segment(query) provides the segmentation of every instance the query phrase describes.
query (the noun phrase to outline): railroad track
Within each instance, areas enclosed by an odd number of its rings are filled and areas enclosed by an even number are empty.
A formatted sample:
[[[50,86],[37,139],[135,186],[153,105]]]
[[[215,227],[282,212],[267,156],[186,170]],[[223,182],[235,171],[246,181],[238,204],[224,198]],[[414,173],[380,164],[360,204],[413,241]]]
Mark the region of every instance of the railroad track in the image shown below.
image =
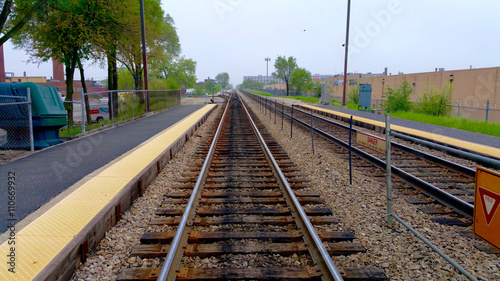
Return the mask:
[[[167,194],[162,205],[156,212],[157,217],[149,222],[157,226],[176,225],[177,231],[143,233],[141,244],[134,248],[131,255],[146,258],[166,257],[162,268],[129,268],[119,273],[117,280],[247,280],[387,280],[383,270],[373,267],[336,268],[330,257],[334,255],[348,255],[366,251],[362,245],[356,242],[353,233],[344,231],[331,231],[338,222],[319,194],[311,188],[306,177],[290,159],[277,142],[246,108],[237,96],[233,96],[227,106],[211,145],[201,146],[193,163],[197,163],[186,177],[178,180],[178,192]]]
[[[407,202],[420,205],[419,210],[433,216],[432,220],[438,223],[450,225],[467,226],[472,224],[474,193],[475,170],[469,168],[392,141],[391,144],[392,174],[398,177],[393,177],[393,185],[395,192],[404,195]],[[247,96],[251,97],[260,104],[266,114],[270,114],[270,118],[274,118],[273,114],[289,120],[293,116],[294,126],[299,125],[311,131],[311,113],[313,117],[313,128],[315,133],[336,144],[334,148],[344,159],[348,159],[349,126],[344,125],[321,116],[316,112],[307,111],[307,108],[294,106],[292,114],[292,107],[278,104],[273,101],[246,92]],[[356,128],[352,132],[353,166],[381,182],[385,182],[385,156],[363,147],[356,145]]]

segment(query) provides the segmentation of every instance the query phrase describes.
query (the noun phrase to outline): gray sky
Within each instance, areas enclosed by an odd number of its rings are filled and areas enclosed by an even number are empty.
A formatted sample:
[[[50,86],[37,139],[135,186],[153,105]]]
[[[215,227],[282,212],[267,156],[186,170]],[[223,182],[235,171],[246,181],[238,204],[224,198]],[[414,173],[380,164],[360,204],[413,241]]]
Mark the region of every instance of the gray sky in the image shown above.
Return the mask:
[[[270,57],[269,74],[274,71],[273,63],[278,55],[296,57],[299,67],[304,67],[313,74],[334,74],[343,72],[345,31],[347,6],[347,0],[189,0],[162,0],[163,9],[173,17],[181,43],[183,55],[198,62],[197,69],[198,81],[208,77],[213,78],[219,73],[228,71],[232,85],[241,84],[243,75],[266,75],[266,57]],[[500,0],[471,1],[467,0],[352,0],[348,72],[381,73],[386,66],[391,74],[434,71],[435,68],[456,69],[478,68],[500,66]],[[25,70],[29,76],[52,76],[51,64],[34,65],[26,63],[27,58],[22,50],[14,50],[8,42],[5,46],[6,70],[21,76]],[[106,79],[106,72],[95,66],[87,70],[87,78]]]

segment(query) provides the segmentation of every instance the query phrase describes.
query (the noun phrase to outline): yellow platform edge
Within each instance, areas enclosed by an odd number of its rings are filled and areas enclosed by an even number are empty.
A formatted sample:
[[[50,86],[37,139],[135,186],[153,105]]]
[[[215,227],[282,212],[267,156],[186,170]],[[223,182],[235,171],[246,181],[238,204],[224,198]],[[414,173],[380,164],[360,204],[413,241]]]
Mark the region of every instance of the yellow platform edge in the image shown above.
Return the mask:
[[[391,129],[397,131],[413,135],[440,142],[449,144],[458,147],[473,151],[484,154],[500,158],[500,149],[493,147],[485,145],[475,143],[450,137],[434,133],[424,131],[391,124]],[[309,105],[302,105],[302,106],[316,110],[333,114],[347,118],[350,118],[351,115],[333,110]],[[377,121],[353,115],[353,119],[361,122],[366,123],[385,128],[385,122]]]
[[[0,254],[2,261],[0,268],[0,280],[50,280],[69,279],[81,261],[82,253],[89,252],[95,247],[104,236],[105,232],[115,224],[122,212],[129,208],[133,201],[156,176],[177,151],[179,151],[187,140],[217,106],[212,104],[203,107],[129,151],[98,173],[90,177],[70,194],[15,234],[15,252],[16,258],[15,273],[8,272],[10,265],[6,263],[10,252],[10,246],[7,241],[0,245]]]

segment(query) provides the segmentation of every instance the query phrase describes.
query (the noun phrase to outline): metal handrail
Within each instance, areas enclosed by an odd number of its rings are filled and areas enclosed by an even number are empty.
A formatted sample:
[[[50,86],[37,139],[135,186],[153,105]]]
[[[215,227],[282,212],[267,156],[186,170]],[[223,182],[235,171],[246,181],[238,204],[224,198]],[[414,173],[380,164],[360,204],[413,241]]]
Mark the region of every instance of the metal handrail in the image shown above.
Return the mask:
[[[27,97],[19,96],[10,96],[0,95],[0,98],[4,98],[19,99],[23,99],[27,100]]]
[[[399,138],[406,139],[419,144],[446,152],[452,155],[459,155],[460,157],[474,161],[482,165],[498,169],[500,168],[500,159],[490,155],[477,153],[459,149],[433,142],[399,133],[397,131],[391,130],[391,134]],[[437,161],[446,166],[455,170],[474,176],[475,174],[475,170],[464,166],[435,156],[418,150],[412,150],[412,153],[416,153],[425,158],[431,158],[435,161]],[[349,130],[348,126],[344,125],[322,117],[315,115],[314,118],[343,128]],[[411,149],[399,143],[393,142],[390,144],[399,149],[409,152]],[[295,107],[294,111],[309,115],[310,114]],[[353,132],[357,132],[357,130],[353,128]],[[284,106],[290,109],[290,106]]]
[[[214,154],[216,145],[218,141],[229,107],[231,101],[231,97],[228,102],[216,132],[209,151],[202,168],[186,207],[168,252],[161,270],[157,279],[159,281],[165,281],[170,276],[173,281],[172,274],[176,274],[174,270],[172,273],[172,268],[173,262],[179,249],[179,245],[186,228],[187,221],[192,211],[198,194],[201,190],[201,185],[205,180],[208,169]]]
[[[433,197],[442,204],[450,207],[462,214],[472,218],[474,206],[471,204],[466,202],[461,199],[446,192],[429,183],[426,182],[395,166],[391,165],[391,169],[393,173],[413,183],[429,196]],[[352,150],[358,155],[364,159],[382,168],[386,167],[386,162],[356,147],[352,147]],[[345,142],[333,136],[318,128],[314,128],[314,132],[334,142],[338,145],[346,149],[350,146]],[[310,124],[296,118],[286,113],[283,115],[285,115],[306,128],[310,128]]]
[[[466,216],[472,217],[474,206],[438,188],[433,185],[422,180],[416,177],[393,165],[390,166],[393,173],[412,182],[426,194],[434,198],[441,203],[454,209],[458,212]],[[356,154],[370,162],[384,169],[386,165],[385,161],[378,158],[356,147],[352,147],[352,149]],[[346,143],[315,127],[314,129],[316,133],[326,138],[335,142],[339,145],[346,149],[350,146]],[[294,118],[296,122],[305,127],[309,128],[309,124]],[[287,116],[291,115],[285,114]]]
[[[322,276],[324,280],[334,280],[339,281],[343,280],[340,273],[334,264],[330,256],[322,243],[322,242],[301,206],[286,178],[282,172],[260,133],[250,115],[245,105],[242,103],[243,107],[247,114],[250,122],[268,158],[271,162],[277,174],[294,206],[292,205],[299,215],[298,217],[305,226],[308,231],[303,235],[308,235],[312,240],[316,249],[318,250],[322,260],[315,260],[319,267],[323,269],[322,273],[327,275]]]

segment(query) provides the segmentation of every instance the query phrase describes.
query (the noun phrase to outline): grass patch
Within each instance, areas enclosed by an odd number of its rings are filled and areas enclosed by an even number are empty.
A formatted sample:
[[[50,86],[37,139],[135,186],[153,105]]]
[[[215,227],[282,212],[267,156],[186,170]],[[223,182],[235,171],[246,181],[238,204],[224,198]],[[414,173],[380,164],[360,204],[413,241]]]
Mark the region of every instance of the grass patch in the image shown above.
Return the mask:
[[[273,96],[273,95],[269,93],[256,90],[246,89],[246,91],[251,92],[251,93],[263,96]]]
[[[288,98],[293,99],[300,100],[304,102],[312,103],[316,103],[319,102],[319,98],[310,97],[294,96],[283,96],[283,98]]]
[[[492,123],[485,121],[479,121],[467,119],[463,119],[458,117],[432,116],[419,113],[407,112],[395,112],[391,113],[392,117],[415,121],[423,123],[431,124],[473,132],[489,135],[493,136],[500,137],[500,124]]]
[[[346,102],[347,108],[350,109],[354,110],[358,110],[358,105],[353,103]],[[341,107],[342,105],[342,103],[335,100],[331,100],[331,105],[337,107]]]

